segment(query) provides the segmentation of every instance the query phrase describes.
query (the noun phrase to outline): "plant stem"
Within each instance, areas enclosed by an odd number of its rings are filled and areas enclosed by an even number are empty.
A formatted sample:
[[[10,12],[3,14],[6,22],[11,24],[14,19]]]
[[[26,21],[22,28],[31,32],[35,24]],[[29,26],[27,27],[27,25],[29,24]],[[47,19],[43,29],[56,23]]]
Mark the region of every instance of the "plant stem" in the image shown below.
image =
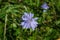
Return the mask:
[[[4,40],[6,40],[6,31],[7,19],[7,13],[5,17],[5,21],[4,32]]]

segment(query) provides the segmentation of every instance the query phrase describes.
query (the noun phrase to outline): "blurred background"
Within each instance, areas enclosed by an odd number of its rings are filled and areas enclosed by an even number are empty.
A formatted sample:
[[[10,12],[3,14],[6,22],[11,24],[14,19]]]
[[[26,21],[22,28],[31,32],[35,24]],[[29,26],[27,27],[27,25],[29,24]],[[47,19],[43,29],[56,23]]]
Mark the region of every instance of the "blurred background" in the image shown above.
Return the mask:
[[[60,40],[60,0],[0,0],[0,40]],[[24,13],[24,12],[28,12],[29,13],[30,12],[34,14],[34,17],[38,17],[37,23],[38,22],[39,23],[37,27],[36,27],[34,31],[30,29],[23,29],[21,25],[20,25],[22,21],[22,19],[21,18]],[[47,12],[43,12],[44,9],[40,6],[44,4],[42,3],[45,3],[46,2],[49,7],[50,8],[46,9],[46,11]]]

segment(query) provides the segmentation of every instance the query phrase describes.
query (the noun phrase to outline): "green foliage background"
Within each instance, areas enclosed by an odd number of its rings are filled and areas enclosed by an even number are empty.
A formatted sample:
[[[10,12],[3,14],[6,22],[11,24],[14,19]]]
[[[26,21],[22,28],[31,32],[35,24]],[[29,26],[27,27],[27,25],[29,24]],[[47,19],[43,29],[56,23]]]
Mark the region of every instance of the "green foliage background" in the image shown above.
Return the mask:
[[[60,38],[60,0],[0,0],[0,40],[56,40]],[[25,12],[29,12],[27,13],[31,12],[34,13],[34,17],[38,17],[40,19],[37,20],[39,24],[38,24],[37,28],[33,31],[32,29],[23,29],[20,24],[22,21],[22,19],[21,18],[24,13]],[[41,5],[45,2],[47,2],[49,6],[49,10],[48,8],[47,12],[44,13],[42,7],[41,9]]]

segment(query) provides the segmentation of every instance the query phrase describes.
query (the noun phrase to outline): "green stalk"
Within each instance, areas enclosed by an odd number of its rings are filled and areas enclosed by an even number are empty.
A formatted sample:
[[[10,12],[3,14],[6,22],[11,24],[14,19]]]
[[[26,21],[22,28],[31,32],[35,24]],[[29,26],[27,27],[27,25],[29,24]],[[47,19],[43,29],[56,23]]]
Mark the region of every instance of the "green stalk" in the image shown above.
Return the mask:
[[[4,40],[6,40],[6,31],[7,19],[7,13],[5,17],[5,21],[4,32]]]

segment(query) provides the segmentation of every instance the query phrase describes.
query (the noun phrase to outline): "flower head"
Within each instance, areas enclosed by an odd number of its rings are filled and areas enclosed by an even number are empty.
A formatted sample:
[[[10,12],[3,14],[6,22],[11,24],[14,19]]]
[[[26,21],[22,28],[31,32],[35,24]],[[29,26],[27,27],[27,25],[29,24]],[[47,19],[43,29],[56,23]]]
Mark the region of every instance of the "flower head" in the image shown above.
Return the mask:
[[[35,21],[39,18],[33,18],[34,14],[30,13],[24,13],[24,15],[22,17],[23,22],[21,22],[22,27],[27,29],[32,28],[34,30],[37,26],[38,23]]]
[[[44,9],[48,9],[49,7],[46,2],[44,3],[43,3],[41,7]]]

